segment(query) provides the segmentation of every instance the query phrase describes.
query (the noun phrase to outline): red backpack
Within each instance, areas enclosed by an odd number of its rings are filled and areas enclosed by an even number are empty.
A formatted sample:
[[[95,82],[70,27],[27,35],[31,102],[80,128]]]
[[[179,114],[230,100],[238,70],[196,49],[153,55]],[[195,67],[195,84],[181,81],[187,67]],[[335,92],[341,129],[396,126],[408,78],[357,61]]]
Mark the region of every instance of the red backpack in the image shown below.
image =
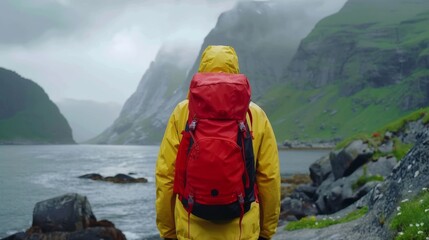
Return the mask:
[[[193,78],[190,85],[189,102],[189,114],[187,124],[182,136],[176,160],[175,168],[174,191],[178,195],[187,212],[208,220],[229,220],[240,217],[240,230],[242,217],[250,208],[251,203],[255,200],[255,166],[251,134],[246,121],[246,113],[250,114],[249,107],[251,90],[246,76],[242,74],[210,73],[196,73]]]

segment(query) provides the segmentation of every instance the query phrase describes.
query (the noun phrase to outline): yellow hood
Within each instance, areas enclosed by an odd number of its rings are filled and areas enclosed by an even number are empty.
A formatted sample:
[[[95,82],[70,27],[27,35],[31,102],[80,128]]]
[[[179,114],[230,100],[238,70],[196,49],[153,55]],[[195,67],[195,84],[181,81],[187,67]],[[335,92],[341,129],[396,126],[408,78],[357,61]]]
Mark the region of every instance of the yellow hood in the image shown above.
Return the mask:
[[[239,69],[238,57],[233,47],[229,46],[215,45],[209,45],[204,51],[202,55],[200,64],[198,72],[211,72],[215,73],[219,72],[226,73],[232,73],[236,74],[240,72]]]

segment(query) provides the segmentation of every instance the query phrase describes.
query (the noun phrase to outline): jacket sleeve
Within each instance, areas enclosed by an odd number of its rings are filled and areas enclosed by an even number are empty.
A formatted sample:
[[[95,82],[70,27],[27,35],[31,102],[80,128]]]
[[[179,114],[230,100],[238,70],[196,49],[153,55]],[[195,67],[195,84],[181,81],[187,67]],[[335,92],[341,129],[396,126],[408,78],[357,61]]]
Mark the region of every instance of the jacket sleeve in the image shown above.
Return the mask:
[[[176,238],[175,220],[174,216],[175,200],[175,195],[173,192],[173,186],[175,170],[175,162],[180,140],[177,124],[177,118],[179,110],[179,106],[177,106],[171,115],[165,131],[163,139],[161,143],[156,166],[156,219],[157,225],[161,238]]]
[[[256,180],[259,192],[260,212],[260,225],[261,229],[260,236],[264,238],[269,239],[275,234],[278,222],[280,211],[280,177],[279,162],[277,144],[273,130],[269,121],[265,114],[262,111],[263,117],[263,122],[260,123],[263,130],[257,158],[256,175]]]

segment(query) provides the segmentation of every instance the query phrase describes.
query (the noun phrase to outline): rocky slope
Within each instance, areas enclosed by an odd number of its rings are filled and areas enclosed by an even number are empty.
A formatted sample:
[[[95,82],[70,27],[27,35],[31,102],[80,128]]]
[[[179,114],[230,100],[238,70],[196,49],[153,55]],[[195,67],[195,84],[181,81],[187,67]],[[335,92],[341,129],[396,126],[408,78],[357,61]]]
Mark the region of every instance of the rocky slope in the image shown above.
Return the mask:
[[[426,163],[428,159],[429,126],[428,122],[429,108],[424,111],[419,111],[390,125],[368,138],[359,137],[360,140],[349,140],[345,147],[334,151],[328,156],[319,160],[310,166],[310,173],[313,183],[297,187],[290,196],[282,201],[282,219],[295,220],[304,216],[330,214],[322,217],[333,219],[342,216],[354,209],[369,205],[369,213],[363,218],[350,223],[341,224],[318,230],[301,230],[285,232],[281,230],[276,239],[283,239],[286,235],[288,239],[358,239],[365,237],[372,239],[391,239],[394,233],[388,226],[401,201],[405,199],[411,199],[429,186],[427,182],[429,169]],[[414,146],[408,153],[408,150],[413,144]],[[343,231],[336,232],[339,228]],[[406,157],[402,158],[407,151]]]
[[[221,14],[215,26],[206,37],[198,53],[187,52],[188,57],[180,59],[171,52],[168,56],[160,52],[154,62],[144,75],[137,90],[124,106],[120,116],[112,126],[102,134],[91,142],[97,143],[124,144],[143,144],[160,143],[169,115],[177,103],[186,97],[192,75],[197,72],[201,54],[208,45],[230,45],[234,47],[239,57],[240,71],[248,76],[252,87],[252,97],[254,101],[264,97],[267,88],[279,83],[285,67],[289,62],[296,50],[300,41],[326,12],[315,7],[312,14],[307,14],[304,9],[305,0],[300,4],[293,4],[280,1],[267,2],[263,1],[253,2],[240,2],[231,10]],[[188,59],[192,53],[192,60],[184,69],[176,64]],[[160,63],[167,58],[176,59],[168,64]]]
[[[194,52],[191,48],[171,47],[164,47],[158,53],[155,59],[143,76],[139,84],[135,93],[127,100],[122,109],[120,115],[113,124],[98,136],[90,141],[91,143],[104,144],[152,144],[160,142],[163,135],[166,124],[173,108],[180,100],[177,90],[180,84],[183,83],[194,59]]]
[[[267,97],[263,99],[263,105],[271,118],[276,133],[279,139],[327,139],[344,138],[359,132],[373,131],[394,119],[428,104],[429,100],[429,29],[425,26],[429,25],[429,6],[425,0],[349,0],[339,12],[320,21],[313,30],[301,43],[298,50],[282,77],[288,83],[272,88]]]
[[[61,113],[58,108],[49,98],[42,88],[32,81],[27,79],[23,78],[14,72],[0,67],[0,144],[67,144],[74,143],[71,129],[67,121]]]

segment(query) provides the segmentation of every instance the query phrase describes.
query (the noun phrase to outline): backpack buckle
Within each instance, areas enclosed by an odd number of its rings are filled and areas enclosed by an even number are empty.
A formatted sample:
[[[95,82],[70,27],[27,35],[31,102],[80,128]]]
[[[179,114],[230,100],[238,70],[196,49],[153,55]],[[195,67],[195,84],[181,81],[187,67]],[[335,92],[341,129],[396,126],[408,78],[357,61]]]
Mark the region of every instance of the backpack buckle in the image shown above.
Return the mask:
[[[241,121],[237,124],[239,124],[239,128],[242,133],[244,138],[247,138],[247,129],[245,123],[242,121]]]
[[[189,128],[191,131],[195,131],[197,123],[197,120],[193,119],[195,120],[191,120],[193,121],[189,124]]]

